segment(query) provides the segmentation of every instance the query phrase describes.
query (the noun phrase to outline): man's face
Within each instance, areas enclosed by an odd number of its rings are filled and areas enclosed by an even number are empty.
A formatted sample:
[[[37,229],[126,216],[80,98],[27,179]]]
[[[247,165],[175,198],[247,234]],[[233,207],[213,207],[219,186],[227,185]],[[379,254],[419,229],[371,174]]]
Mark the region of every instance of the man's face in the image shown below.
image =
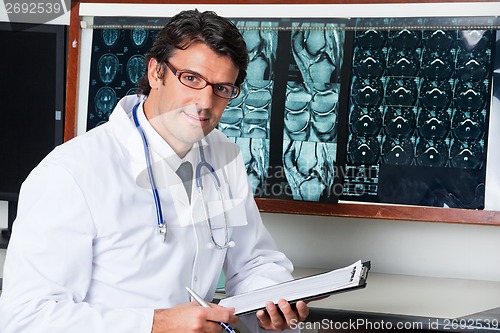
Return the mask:
[[[158,62],[152,58],[148,66],[148,75],[151,91],[144,107],[146,116],[156,130],[180,156],[191,148],[192,144],[198,141],[212,131],[217,125],[229,101],[214,94],[212,86],[208,85],[200,90],[193,89],[180,83],[177,78],[168,67],[162,81],[158,76]],[[238,69],[229,57],[217,55],[205,45],[201,43],[197,43],[184,50],[177,50],[169,60],[169,64],[178,71],[185,70],[199,74],[205,78],[211,83],[229,83],[234,84],[238,75]]]

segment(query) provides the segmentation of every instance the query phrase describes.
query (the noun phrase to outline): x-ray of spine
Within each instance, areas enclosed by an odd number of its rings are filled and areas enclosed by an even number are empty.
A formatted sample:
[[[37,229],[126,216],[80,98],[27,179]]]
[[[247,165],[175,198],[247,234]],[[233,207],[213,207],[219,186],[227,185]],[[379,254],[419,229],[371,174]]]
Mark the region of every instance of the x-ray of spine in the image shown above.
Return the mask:
[[[235,99],[230,101],[219,123],[219,129],[230,138],[234,138],[234,140],[240,147],[254,195],[260,196],[260,191],[268,175],[269,164],[270,126],[271,105],[274,83],[274,74],[273,67],[275,62],[278,39],[278,30],[265,28],[277,26],[276,22],[239,21],[235,23],[239,28],[245,40],[249,53],[249,63],[247,71],[247,76],[241,87],[241,94]]]
[[[485,136],[487,129],[489,91],[492,63],[492,31],[488,30],[398,29],[369,28],[356,30],[353,57],[353,70],[350,97],[347,157],[349,166],[409,165],[427,167],[439,167],[469,169],[479,169],[484,167],[486,158]]]
[[[348,153],[349,162],[356,164],[389,164],[469,168],[476,169],[482,167],[485,159],[484,140],[487,113],[486,106],[491,68],[491,31],[413,30],[402,29],[397,31],[369,30],[356,33],[354,56],[354,75],[352,80]]]
[[[345,34],[341,29],[335,29],[335,25],[327,23],[292,23],[291,41],[293,58],[295,62],[291,67],[297,66],[301,77],[287,82],[286,92],[284,122],[283,162],[285,174],[295,200],[324,201],[335,196],[333,185],[335,173],[334,169],[337,147],[337,131],[338,101],[340,86],[340,69],[342,65]]]

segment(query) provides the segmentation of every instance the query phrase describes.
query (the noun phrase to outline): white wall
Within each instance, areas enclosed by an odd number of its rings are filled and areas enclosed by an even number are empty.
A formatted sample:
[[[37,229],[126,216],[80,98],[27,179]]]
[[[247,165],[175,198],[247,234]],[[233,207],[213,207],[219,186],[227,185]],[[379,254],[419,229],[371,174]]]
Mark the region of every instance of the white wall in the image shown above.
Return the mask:
[[[266,213],[262,215],[265,224],[275,239],[277,246],[299,267],[337,268],[349,264],[359,259],[372,261],[372,272],[378,272],[411,275],[500,281],[500,227],[492,226],[380,220],[277,214]],[[0,228],[7,227],[7,202],[0,202]]]
[[[349,264],[359,259],[370,260],[372,264],[372,271],[377,272],[412,275],[500,281],[500,227],[492,226],[379,220],[276,214],[262,214],[265,223],[280,249],[293,261],[296,266],[307,267],[336,268]]]
[[[8,216],[8,202],[6,201],[0,201],[0,229],[7,228],[8,224],[8,220],[7,222]]]

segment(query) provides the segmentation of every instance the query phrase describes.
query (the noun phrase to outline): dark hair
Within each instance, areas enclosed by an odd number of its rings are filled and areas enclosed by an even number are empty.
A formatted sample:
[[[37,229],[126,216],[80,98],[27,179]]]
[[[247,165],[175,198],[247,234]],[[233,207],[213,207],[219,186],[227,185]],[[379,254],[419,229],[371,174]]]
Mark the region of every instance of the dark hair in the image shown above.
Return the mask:
[[[161,65],[158,69],[159,77],[163,78],[167,70],[166,64],[176,49],[184,50],[193,44],[198,43],[202,43],[208,46],[211,50],[220,55],[228,56],[239,69],[239,74],[234,85],[240,86],[246,76],[246,71],[249,60],[246,44],[241,34],[235,25],[229,20],[218,15],[211,11],[200,12],[196,10],[191,10],[183,11],[173,17],[157,35],[153,45],[146,57],[146,65],[153,57]],[[151,88],[146,74],[138,81],[138,87],[142,94],[149,95]]]

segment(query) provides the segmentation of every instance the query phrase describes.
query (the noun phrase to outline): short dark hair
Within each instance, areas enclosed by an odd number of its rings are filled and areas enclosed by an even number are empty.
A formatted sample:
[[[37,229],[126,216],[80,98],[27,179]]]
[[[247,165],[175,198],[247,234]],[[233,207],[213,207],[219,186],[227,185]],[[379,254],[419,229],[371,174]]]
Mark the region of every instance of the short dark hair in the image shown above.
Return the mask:
[[[196,43],[203,43],[216,53],[224,56],[228,56],[239,70],[235,85],[240,86],[246,76],[246,71],[249,60],[246,44],[241,34],[235,25],[229,20],[218,15],[211,11],[200,12],[196,9],[183,11],[174,16],[156,36],[153,46],[146,55],[146,65],[153,57],[160,65],[158,71],[160,78],[163,78],[166,73],[166,64],[176,49],[184,50]],[[146,74],[138,81],[138,87],[142,94],[149,95],[151,88]]]

